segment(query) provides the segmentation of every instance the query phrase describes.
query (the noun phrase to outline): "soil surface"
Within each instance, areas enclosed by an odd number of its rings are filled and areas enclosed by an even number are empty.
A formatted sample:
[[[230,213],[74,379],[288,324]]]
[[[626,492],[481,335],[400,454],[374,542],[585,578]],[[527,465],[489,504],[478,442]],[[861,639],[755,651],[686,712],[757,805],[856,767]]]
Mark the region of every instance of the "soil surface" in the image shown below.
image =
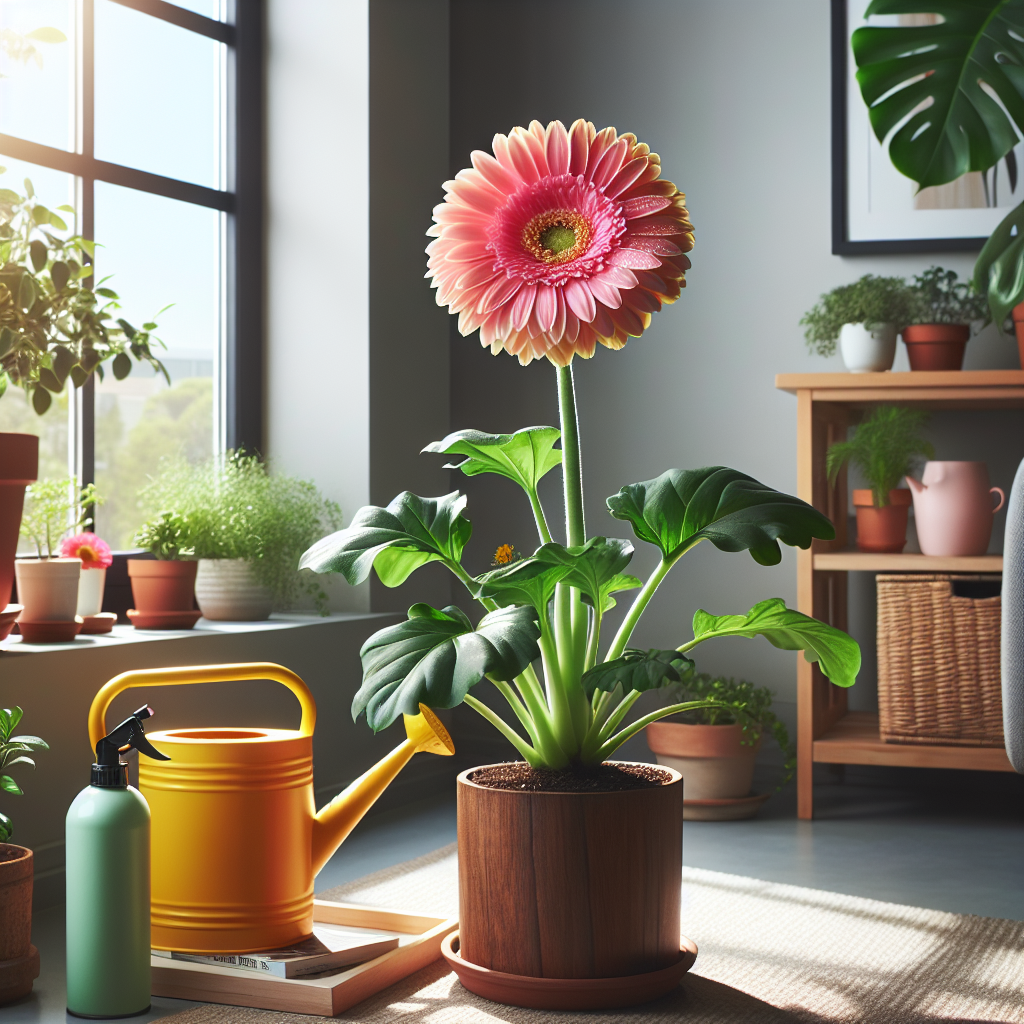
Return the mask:
[[[531,768],[526,762],[510,762],[474,770],[467,779],[483,787],[504,790],[521,790],[541,792],[604,792],[656,788],[671,781],[671,774],[654,765],[601,764],[592,768],[575,767],[555,770]]]

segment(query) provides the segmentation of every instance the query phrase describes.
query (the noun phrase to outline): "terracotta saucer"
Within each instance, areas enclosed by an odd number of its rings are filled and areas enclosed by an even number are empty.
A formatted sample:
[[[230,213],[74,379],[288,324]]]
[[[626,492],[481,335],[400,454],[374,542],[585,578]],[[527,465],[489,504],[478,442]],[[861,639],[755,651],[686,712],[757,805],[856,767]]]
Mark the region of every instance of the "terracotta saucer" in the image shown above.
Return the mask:
[[[128,609],[127,615],[133,626],[138,629],[149,630],[178,630],[191,629],[202,615],[201,611],[197,610],[179,611],[165,611],[141,612],[134,609]]]
[[[82,628],[83,620],[80,616],[68,621],[49,621],[43,620],[34,622],[18,619],[18,628],[24,642],[36,644],[53,643],[65,643],[73,641]]]
[[[554,979],[514,975],[487,969],[463,960],[458,952],[459,934],[456,930],[443,939],[441,949],[443,956],[464,987],[475,994],[502,1004],[546,1010],[578,1010],[619,1008],[641,1004],[665,996],[675,988],[696,960],[697,946],[690,940],[681,936],[680,960],[669,967],[643,974],[614,978],[578,979]]]
[[[34,979],[38,977],[40,972],[40,959],[38,949],[30,944],[28,953],[21,957],[0,962],[0,1005],[4,1005],[26,995],[31,991]]]
[[[83,616],[83,624],[81,632],[84,634],[104,634],[110,632],[117,621],[117,613],[98,613],[97,615]]]
[[[770,794],[751,794],[745,797],[737,798],[684,800],[684,820],[722,821],[727,820],[737,820],[753,817],[757,812],[761,804],[769,798]]]
[[[14,627],[15,621],[23,609],[23,606],[16,604],[8,604],[4,609],[0,609],[0,641],[6,638]]]

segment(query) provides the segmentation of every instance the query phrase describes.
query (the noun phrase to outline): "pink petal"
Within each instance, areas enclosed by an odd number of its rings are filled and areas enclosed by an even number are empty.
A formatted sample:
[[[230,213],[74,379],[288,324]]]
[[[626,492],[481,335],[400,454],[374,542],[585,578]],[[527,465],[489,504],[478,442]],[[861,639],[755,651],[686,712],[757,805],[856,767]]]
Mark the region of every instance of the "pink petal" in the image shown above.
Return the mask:
[[[490,213],[502,205],[506,197],[501,193],[484,183],[479,184],[463,180],[452,182],[450,192],[472,207],[483,212]]]
[[[601,188],[613,179],[622,166],[627,156],[629,146],[627,139],[621,139],[607,150],[594,170],[592,175],[588,175],[591,181],[596,187]]]
[[[605,194],[610,198],[616,198],[629,189],[646,169],[649,162],[645,156],[628,162],[623,166],[605,188]]]
[[[529,148],[533,161],[537,168],[540,175],[545,176],[550,173],[547,162],[546,153],[546,135],[544,126],[537,120],[532,120],[525,136],[525,140]]]
[[[558,310],[558,303],[557,292],[553,287],[541,284],[538,288],[536,297],[535,310],[537,323],[542,331],[550,331],[555,321]]]
[[[461,273],[457,280],[460,288],[470,289],[490,281],[496,276],[493,267],[493,262],[491,258],[487,258]]]
[[[518,128],[514,129],[509,139],[509,154],[516,170],[525,183],[530,183],[538,180],[541,176],[533,160],[529,146],[524,137],[529,134]]]
[[[492,143],[492,150],[501,167],[516,177],[520,177],[515,165],[511,157],[508,137],[499,133],[494,136]]]
[[[518,292],[512,305],[511,320],[512,327],[517,331],[521,331],[525,328],[533,309],[537,289],[537,285],[526,285]]]
[[[495,188],[507,195],[514,193],[522,183],[519,177],[505,169],[491,154],[476,149],[471,155],[472,162],[477,171]]]
[[[672,205],[672,200],[666,197],[650,196],[640,196],[621,202],[621,210],[627,220],[648,216]]]
[[[587,285],[596,300],[604,306],[614,309],[619,307],[622,301],[618,289],[598,276],[596,276],[588,280]],[[598,306],[599,310],[604,307]]]
[[[629,336],[638,337],[643,333],[644,325],[640,317],[634,309],[624,303],[623,306],[616,310],[612,315],[616,325],[624,329]]]
[[[569,342],[575,342],[579,334],[581,326],[580,321],[568,306],[565,307],[565,329],[562,337]]]
[[[519,289],[522,285],[521,281],[505,277],[501,277],[492,284],[479,302],[478,309],[481,313],[488,314],[504,306]]]
[[[612,266],[618,266],[633,269],[655,269],[661,265],[661,261],[653,254],[635,249],[623,248],[614,252],[609,256],[608,261]]]
[[[586,171],[591,140],[589,123],[581,119],[574,122],[569,134],[570,158],[569,173],[575,176],[583,175]]]
[[[479,245],[474,242],[465,242],[454,245],[445,255],[447,261],[453,263],[473,262],[479,258],[481,254]]]
[[[610,266],[590,280],[600,280],[617,288],[627,290],[637,287],[637,279],[633,273],[628,269],[614,266]]]
[[[549,330],[549,334],[556,340],[561,339],[565,333],[566,325],[566,303],[561,289],[556,289],[556,315],[553,323]]]
[[[678,255],[682,252],[679,247],[664,237],[657,237],[643,238],[628,232],[621,238],[621,244],[624,249],[639,250],[661,256],[671,256]]]
[[[569,169],[569,139],[567,131],[560,121],[554,121],[549,124],[546,135],[546,155],[549,172],[553,175],[559,175],[567,173]]]
[[[594,297],[586,284],[577,279],[573,279],[564,285],[564,295],[569,306],[579,319],[588,323],[594,319],[596,307]]]
[[[478,241],[484,243],[488,242],[488,235],[483,225],[479,223],[463,223],[446,226],[443,230],[444,239],[452,241]]]
[[[653,216],[631,221],[629,227],[630,233],[646,236],[656,236],[679,235],[685,234],[686,230],[679,221],[667,217]]]
[[[591,181],[594,172],[597,168],[604,153],[616,142],[616,132],[614,128],[607,128],[596,134],[591,142],[587,162],[587,171],[585,175],[586,179]]]
[[[611,315],[611,311],[604,305],[598,304],[593,322],[590,326],[598,337],[607,337],[614,334],[615,330],[615,326]]]

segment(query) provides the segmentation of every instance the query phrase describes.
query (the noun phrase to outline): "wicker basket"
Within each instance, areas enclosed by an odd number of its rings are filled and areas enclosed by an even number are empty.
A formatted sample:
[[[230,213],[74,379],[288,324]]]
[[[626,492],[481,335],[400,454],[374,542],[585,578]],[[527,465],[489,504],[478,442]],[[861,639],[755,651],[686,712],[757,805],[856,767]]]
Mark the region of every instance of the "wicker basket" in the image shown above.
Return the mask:
[[[877,635],[880,736],[884,742],[1003,747],[1000,666],[1000,628],[1001,602],[999,596],[958,596],[955,591],[991,591],[999,576],[901,575],[877,575]]]

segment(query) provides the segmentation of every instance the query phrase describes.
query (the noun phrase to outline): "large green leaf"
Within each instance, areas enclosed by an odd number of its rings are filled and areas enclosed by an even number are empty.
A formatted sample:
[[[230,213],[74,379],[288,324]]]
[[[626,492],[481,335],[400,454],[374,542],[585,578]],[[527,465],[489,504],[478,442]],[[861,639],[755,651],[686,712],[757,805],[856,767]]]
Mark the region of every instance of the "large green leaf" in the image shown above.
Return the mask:
[[[757,603],[746,615],[731,615],[715,616],[700,609],[694,614],[693,625],[695,641],[724,636],[764,637],[775,647],[786,650],[803,650],[807,661],[818,662],[824,675],[837,685],[847,687],[854,684],[861,665],[861,653],[858,644],[844,632],[795,610],[788,609],[782,599],[774,598]]]
[[[582,681],[586,694],[591,694],[594,690],[613,691],[618,683],[625,694],[633,690],[644,691],[661,687],[667,681],[679,683],[683,669],[694,664],[691,660],[676,650],[649,649],[645,651],[628,647],[619,658],[599,664],[584,674]]]
[[[513,605],[531,605],[541,617],[545,614],[548,605],[554,595],[556,586],[572,569],[571,562],[554,562],[540,559],[535,555],[514,564],[494,570],[476,578],[479,585],[477,596],[483,599],[493,601],[502,607]]]
[[[444,468],[458,468],[469,477],[484,473],[495,473],[512,480],[529,492],[535,491],[538,482],[545,474],[561,463],[562,453],[553,447],[561,433],[554,427],[535,426],[519,430],[512,434],[488,434],[470,429],[455,432],[423,449],[424,452],[467,456],[463,461]]]
[[[758,563],[770,566],[781,562],[780,540],[787,545],[808,548],[813,538],[834,539],[834,527],[824,515],[800,499],[775,490],[736,470],[718,466],[688,471],[671,469],[653,480],[628,485],[606,501],[613,516],[628,521],[640,539],[659,547],[667,561],[673,561],[697,542],[708,539],[721,550],[732,552],[748,550]]]
[[[1016,305],[1024,300],[1024,202],[1010,211],[988,239],[977,259],[974,270],[974,287],[976,291],[987,296],[994,323],[1000,326]]]
[[[938,14],[942,24],[895,27],[862,26],[853,33],[852,48],[858,67],[857,77],[876,137],[882,142],[902,122],[889,143],[889,155],[896,169],[923,187],[947,183],[970,171],[983,171],[995,165],[1018,143],[1013,122],[1024,127],[1024,6],[1019,0],[873,0],[865,15]],[[986,86],[996,94],[1006,111],[987,91]]]
[[[339,572],[351,584],[360,584],[374,567],[384,585],[398,587],[417,568],[431,561],[442,560],[458,562],[472,531],[471,523],[461,515],[467,499],[456,491],[439,498],[423,498],[405,490],[386,507],[368,506],[358,510],[349,527],[320,540],[305,552],[299,562],[299,568],[308,568],[318,573]]]
[[[402,714],[415,714],[420,703],[436,708],[451,708],[462,702],[469,690],[488,674],[504,682],[516,677],[538,656],[539,631],[532,607],[503,608],[485,615],[475,630],[465,613],[451,605],[440,611],[422,603],[410,607],[408,621],[382,629],[367,640],[360,652],[364,672],[362,685],[352,703],[353,720],[365,711],[368,722],[375,732],[387,727]]]

